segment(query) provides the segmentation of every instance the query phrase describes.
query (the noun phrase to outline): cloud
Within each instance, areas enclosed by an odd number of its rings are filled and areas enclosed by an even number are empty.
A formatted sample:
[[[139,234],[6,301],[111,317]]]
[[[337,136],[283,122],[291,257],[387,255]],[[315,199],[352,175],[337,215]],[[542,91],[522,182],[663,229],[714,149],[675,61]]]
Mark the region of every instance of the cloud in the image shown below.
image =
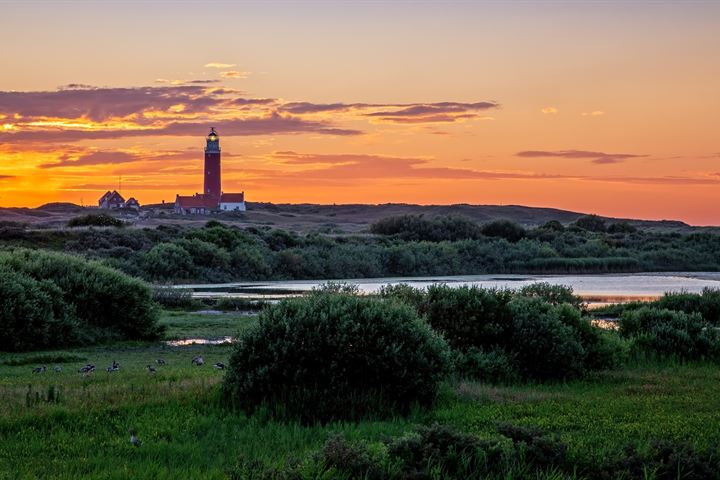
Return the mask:
[[[558,109],[554,107],[545,107],[541,109],[541,112],[545,114],[556,114],[558,113]]]
[[[235,79],[243,79],[247,78],[250,74],[251,72],[231,70],[229,71],[225,71],[220,73],[220,76],[224,78]]]
[[[596,111],[588,112],[584,112],[580,115],[585,116],[601,116],[605,114],[605,112],[603,111],[599,111],[600,110]]]
[[[37,168],[48,169],[63,167],[82,167],[100,165],[108,165],[123,164],[135,162],[145,162],[162,160],[165,161],[174,161],[199,158],[197,152],[191,151],[162,151],[142,152],[119,150],[102,151],[100,150],[80,150],[76,149],[67,152],[60,156],[58,161],[39,164]]]
[[[231,68],[236,66],[236,64],[223,63],[219,62],[212,62],[204,65],[205,68],[216,68],[220,69]]]
[[[627,154],[622,153],[616,154],[599,152],[576,150],[563,150],[559,151],[522,151],[517,153],[516,156],[526,158],[557,158],[580,159],[590,159],[593,163],[600,164],[609,164],[618,163],[628,159],[648,157],[647,155]]]
[[[463,119],[467,119],[480,118],[477,112],[499,108],[498,104],[494,102],[481,102],[471,103],[449,102],[436,102],[438,103],[420,104],[414,104],[394,110],[383,110],[365,114],[366,116],[379,118],[383,121],[393,123],[436,123],[453,122]]]
[[[528,173],[524,172],[510,172],[482,171],[462,168],[442,167],[435,167],[428,165],[430,160],[425,158],[405,157],[365,154],[304,154],[291,151],[282,151],[273,153],[271,158],[289,166],[303,165],[316,167],[294,172],[273,172],[263,179],[271,183],[292,183],[300,180],[309,182],[328,183],[339,182],[345,184],[350,180],[365,179],[389,180],[404,179],[496,180],[507,179],[565,178],[561,175]]]
[[[96,122],[101,122],[113,118],[120,118],[152,111],[169,112],[171,107],[184,104],[184,111],[193,113],[206,112],[213,107],[221,104],[222,100],[218,97],[208,93],[205,87],[194,85],[122,88],[101,88],[72,84],[53,91],[38,91],[32,92],[0,91],[0,114],[9,115],[20,115],[25,122],[34,120],[61,119],[71,120],[86,119]]]
[[[499,107],[495,102],[477,102],[473,103],[451,102],[385,104],[353,103],[317,103],[301,101],[290,102],[273,98],[246,98],[244,92],[224,87],[216,87],[217,80],[171,81],[160,79],[165,84],[139,87],[95,87],[77,84],[71,84],[53,91],[0,91],[0,115],[7,126],[0,127],[0,141],[14,141],[62,143],[88,140],[151,136],[196,136],[203,133],[210,123],[222,129],[221,135],[243,136],[249,135],[299,134],[306,133],[341,136],[363,134],[360,130],[339,125],[343,121],[365,121],[401,124],[458,122],[467,119],[481,120],[480,112]]]

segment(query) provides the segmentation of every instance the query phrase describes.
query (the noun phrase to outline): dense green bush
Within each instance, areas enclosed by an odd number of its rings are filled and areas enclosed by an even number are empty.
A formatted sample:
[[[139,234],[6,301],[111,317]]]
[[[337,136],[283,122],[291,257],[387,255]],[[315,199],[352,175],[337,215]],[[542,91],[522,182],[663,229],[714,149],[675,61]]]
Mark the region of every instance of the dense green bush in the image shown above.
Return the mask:
[[[65,302],[58,286],[47,280],[38,281],[25,274],[8,270],[0,270],[0,351],[22,351],[37,348],[44,348],[76,342],[79,333],[72,307]]]
[[[174,288],[170,286],[158,286],[153,289],[153,300],[164,307],[171,309],[181,309],[190,310],[199,308],[203,305],[201,301],[194,299],[191,290],[182,288]]]
[[[578,300],[567,289],[542,286],[515,293],[509,290],[489,290],[472,287],[451,288],[443,285],[434,285],[428,289],[420,308],[431,326],[443,334],[454,349],[458,373],[489,381],[511,381],[517,378],[540,380],[554,380],[580,377],[589,371],[611,368],[622,361],[624,353],[622,344],[592,325],[577,306]],[[576,304],[560,303],[563,298]]]
[[[655,302],[658,308],[680,311],[687,313],[698,313],[708,322],[716,326],[720,326],[720,289],[705,288],[701,294],[694,294],[686,292],[679,292],[667,293]]]
[[[72,256],[42,251],[18,250],[13,252],[0,252],[0,271],[8,272],[2,278],[2,287],[5,291],[5,325],[14,325],[24,334],[39,333],[31,338],[13,338],[12,340],[22,344],[22,349],[62,346],[75,343],[91,343],[111,338],[130,339],[156,339],[161,331],[157,323],[158,315],[151,288],[141,281],[95,262],[91,262]],[[24,317],[30,320],[31,326],[21,326]]]
[[[499,237],[511,242],[517,242],[526,236],[527,234],[526,230],[521,226],[513,222],[506,220],[496,220],[482,226],[481,231],[483,235],[490,237]]]
[[[490,290],[473,287],[452,288],[446,285],[433,285],[427,289],[425,301],[420,310],[427,318],[430,325],[444,336],[452,347],[464,351],[472,346],[480,349],[510,345],[512,332],[512,314],[507,304],[514,298],[511,290]]]
[[[650,307],[643,307],[636,310],[630,310],[623,313],[620,320],[620,333],[633,340],[633,348],[640,352],[660,357],[670,357],[685,360],[692,360],[705,359],[716,360],[720,359],[720,331],[708,322],[698,313],[688,314],[684,312]]]
[[[555,285],[545,282],[538,282],[523,287],[519,290],[519,294],[526,297],[537,297],[553,305],[559,305],[564,303],[569,304],[577,308],[581,307],[583,303],[582,299],[578,296],[574,295],[572,287],[561,285]]]
[[[259,463],[241,463],[231,474],[232,479],[297,480],[305,478],[324,479],[370,480],[421,480],[442,479],[447,480],[516,479],[553,479],[560,480],[575,478],[567,458],[567,448],[564,443],[538,430],[510,425],[502,425],[498,427],[499,434],[490,439],[481,439],[474,435],[460,432],[449,426],[434,424],[430,426],[421,426],[403,436],[388,439],[383,442],[351,441],[339,435],[332,435],[319,450],[311,453],[305,459],[298,459],[280,467],[269,467]]]
[[[453,241],[465,239],[476,239],[482,236],[481,228],[473,221],[467,217],[455,215],[431,217],[425,217],[421,215],[402,215],[382,219],[372,224],[370,228],[371,233],[382,235],[395,235],[405,240],[412,241],[425,241],[438,242],[446,240]]]
[[[231,404],[251,411],[265,404],[274,415],[298,418],[306,422],[361,418],[368,415],[384,416],[391,413],[405,413],[413,404],[426,405],[432,403],[449,362],[449,351],[443,339],[432,331],[410,307],[392,301],[383,302],[351,295],[318,292],[304,298],[286,300],[264,310],[256,326],[241,336],[231,357],[223,388],[224,396]]]
[[[123,221],[105,213],[99,214],[91,214],[75,217],[68,221],[68,226],[71,227],[90,226],[109,227],[120,227],[124,225]]]

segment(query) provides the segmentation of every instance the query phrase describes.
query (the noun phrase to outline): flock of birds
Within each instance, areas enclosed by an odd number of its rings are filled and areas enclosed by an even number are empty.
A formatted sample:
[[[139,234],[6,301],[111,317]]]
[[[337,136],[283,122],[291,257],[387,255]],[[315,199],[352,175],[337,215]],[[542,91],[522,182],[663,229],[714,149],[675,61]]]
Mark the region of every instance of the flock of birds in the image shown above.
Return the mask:
[[[79,369],[78,372],[84,375],[88,375],[96,370],[96,365],[88,363]],[[118,372],[120,369],[120,363],[114,360],[105,370],[108,373]],[[196,366],[201,366],[206,362],[202,356],[194,356],[191,363]],[[37,374],[45,373],[48,369],[46,365],[33,368],[32,373]],[[147,371],[151,374],[155,374],[157,371],[157,367],[152,364],[147,364],[146,367]],[[224,363],[220,362],[215,362],[212,367],[223,371],[226,367]],[[161,358],[157,358],[155,361],[158,367],[167,365],[167,362]],[[59,374],[63,370],[61,366],[54,366],[54,371]]]
[[[157,358],[155,361],[156,366],[152,364],[147,364],[146,367],[149,374],[155,374],[158,367],[167,365],[167,362],[161,358]],[[88,363],[80,368],[77,372],[84,375],[88,375],[96,370],[96,365]],[[140,447],[142,442],[138,437],[135,430],[130,429],[130,443],[136,447]],[[107,373],[119,372],[120,368],[120,363],[115,360],[105,369]],[[201,356],[195,356],[190,362],[196,366],[201,366],[205,364],[205,359]],[[37,374],[41,374],[47,372],[48,368],[46,365],[33,368],[32,373]],[[223,371],[226,367],[224,363],[220,362],[215,362],[212,367]],[[62,366],[54,366],[54,370],[57,374],[63,371]]]

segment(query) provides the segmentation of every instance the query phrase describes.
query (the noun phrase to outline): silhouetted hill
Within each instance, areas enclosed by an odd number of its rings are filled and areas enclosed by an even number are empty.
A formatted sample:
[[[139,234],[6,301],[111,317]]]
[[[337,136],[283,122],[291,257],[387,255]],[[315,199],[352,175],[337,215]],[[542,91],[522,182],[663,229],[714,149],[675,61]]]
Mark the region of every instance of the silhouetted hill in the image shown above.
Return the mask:
[[[212,217],[225,222],[245,226],[267,226],[299,231],[322,230],[329,232],[367,232],[370,224],[387,217],[407,214],[432,216],[453,214],[466,216],[481,224],[500,219],[507,219],[528,227],[536,226],[552,220],[567,224],[573,222],[586,213],[550,208],[531,207],[515,205],[474,205],[464,204],[446,205],[382,204],[340,204],[332,205],[310,204],[279,204],[259,202],[247,202],[248,211],[244,213],[232,212],[218,214],[211,217],[199,216],[180,216],[173,213],[173,203],[145,205],[143,209],[143,218],[137,218],[133,212],[112,212],[139,227],[152,227],[162,224],[177,223],[202,224]],[[96,207],[84,207],[70,203],[49,203],[37,208],[0,208],[0,222],[24,223],[36,227],[63,227],[71,217],[99,211]],[[641,228],[664,230],[688,230],[694,228],[680,221],[670,220],[659,221],[603,217],[610,223],[622,220]]]

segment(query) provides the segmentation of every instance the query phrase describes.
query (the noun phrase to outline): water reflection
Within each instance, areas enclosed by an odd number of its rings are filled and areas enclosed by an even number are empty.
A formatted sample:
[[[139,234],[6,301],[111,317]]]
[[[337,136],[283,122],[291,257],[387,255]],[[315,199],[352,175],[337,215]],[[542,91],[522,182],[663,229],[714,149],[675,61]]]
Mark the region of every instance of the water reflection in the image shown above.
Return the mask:
[[[234,337],[226,336],[225,337],[215,338],[217,339],[198,338],[194,338],[175,340],[169,340],[164,343],[170,346],[178,346],[201,345],[214,345],[227,344],[232,343]]]

